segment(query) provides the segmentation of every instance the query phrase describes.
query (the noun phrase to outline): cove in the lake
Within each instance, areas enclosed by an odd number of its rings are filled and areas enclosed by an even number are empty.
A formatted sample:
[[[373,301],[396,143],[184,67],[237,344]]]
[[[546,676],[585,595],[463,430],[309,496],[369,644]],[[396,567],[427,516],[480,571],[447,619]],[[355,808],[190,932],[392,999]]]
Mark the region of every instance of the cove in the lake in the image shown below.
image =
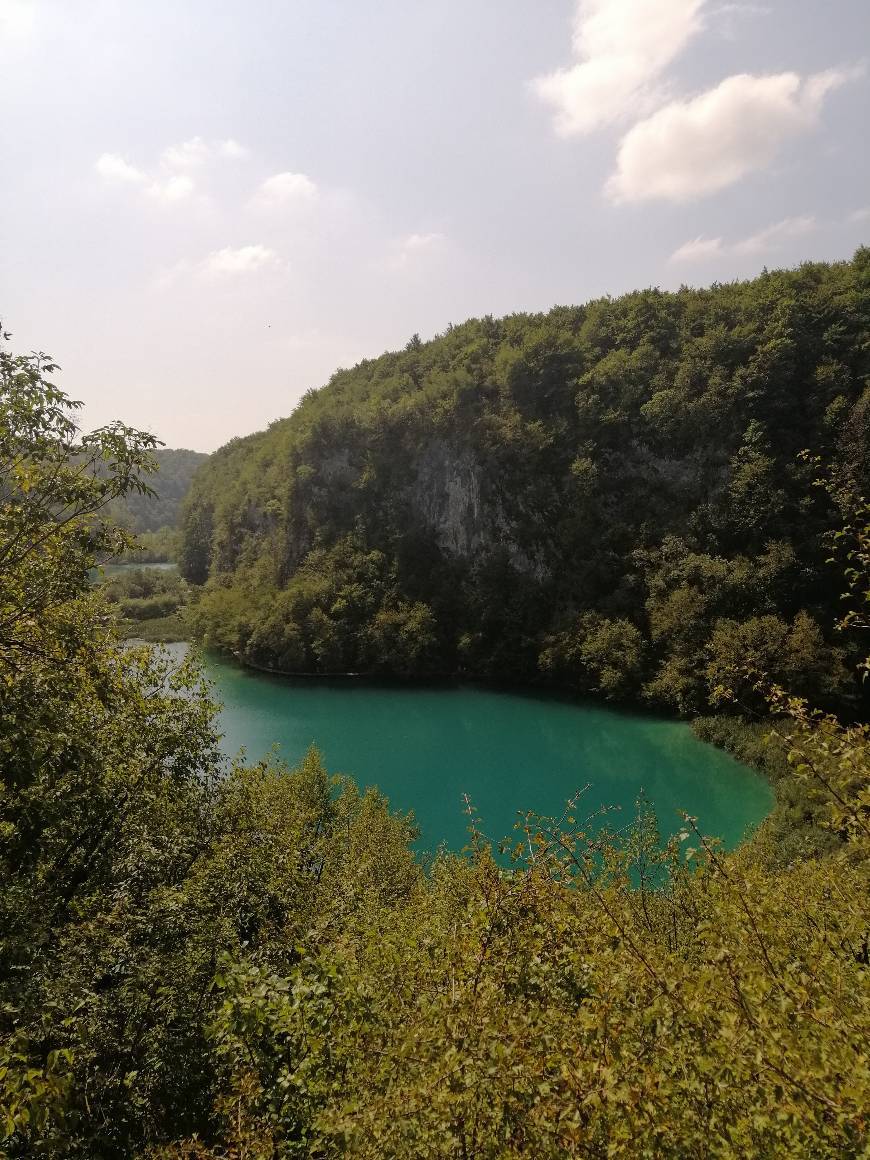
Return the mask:
[[[724,753],[698,740],[686,724],[552,698],[459,687],[380,686],[356,682],[294,681],[257,674],[208,655],[203,663],[223,708],[220,723],[225,754],[234,757],[243,746],[250,761],[266,755],[276,744],[281,758],[294,764],[313,742],[320,749],[330,772],[350,774],[361,786],[378,786],[396,810],[413,811],[421,832],[418,848],[433,850],[440,844],[459,851],[469,839],[462,795],[470,795],[485,833],[494,840],[513,836],[519,810],[559,816],[568,798],[589,784],[581,814],[605,805],[621,807],[621,814],[608,819],[616,826],[631,819],[640,793],[653,804],[665,835],[680,829],[679,809],[698,817],[701,829],[734,847],[770,810],[773,796],[765,780]],[[170,650],[181,656],[186,645],[173,645]]]

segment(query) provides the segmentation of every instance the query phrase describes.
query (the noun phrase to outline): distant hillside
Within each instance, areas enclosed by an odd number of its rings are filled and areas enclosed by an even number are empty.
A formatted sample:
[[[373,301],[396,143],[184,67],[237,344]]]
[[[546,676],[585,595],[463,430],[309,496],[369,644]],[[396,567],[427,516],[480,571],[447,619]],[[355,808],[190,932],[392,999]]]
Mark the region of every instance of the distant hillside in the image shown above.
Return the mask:
[[[253,663],[291,671],[441,673],[559,682],[580,690],[696,711],[736,659],[770,666],[788,687],[830,704],[852,698],[838,639],[827,634],[840,611],[840,586],[823,535],[842,519],[801,450],[820,455],[843,486],[870,491],[870,249],[847,262],[765,274],[754,281],[672,293],[648,290],[540,314],[479,319],[337,374],[323,390],[308,393],[291,417],[217,451],[197,475],[183,513],[182,569],[190,579],[211,582],[197,611],[204,638]]]
[[[162,448],[153,453],[159,464],[159,473],[148,479],[149,486],[157,493],[154,497],[130,495],[112,510],[112,517],[135,533],[153,532],[165,527],[176,528],[181,503],[188,493],[194,473],[208,458],[207,454],[185,449],[174,449]]]

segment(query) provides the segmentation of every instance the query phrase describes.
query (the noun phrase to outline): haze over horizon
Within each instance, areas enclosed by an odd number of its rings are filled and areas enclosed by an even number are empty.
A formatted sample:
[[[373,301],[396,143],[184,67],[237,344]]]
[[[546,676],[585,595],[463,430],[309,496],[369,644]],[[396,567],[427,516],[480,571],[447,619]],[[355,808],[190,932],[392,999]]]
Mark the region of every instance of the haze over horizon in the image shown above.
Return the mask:
[[[651,285],[672,288],[753,276],[764,267],[849,257],[870,235],[870,161],[862,145],[870,103],[870,9],[865,0],[722,3],[700,0],[500,0],[496,20],[493,2],[402,5],[398,0],[205,1],[0,0],[0,85],[5,109],[0,207],[0,315],[16,349],[43,348],[61,364],[60,386],[87,404],[82,422],[91,427],[116,417],[153,431],[169,445],[208,450],[288,414],[305,391],[323,384],[334,370],[475,316],[541,309]]]

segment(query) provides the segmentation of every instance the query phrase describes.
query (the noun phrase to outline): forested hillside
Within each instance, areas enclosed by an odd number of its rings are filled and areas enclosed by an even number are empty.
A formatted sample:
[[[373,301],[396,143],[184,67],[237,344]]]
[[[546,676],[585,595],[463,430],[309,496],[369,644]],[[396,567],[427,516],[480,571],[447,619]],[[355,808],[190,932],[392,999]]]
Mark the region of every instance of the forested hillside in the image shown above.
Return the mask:
[[[853,261],[764,274],[753,281],[671,293],[649,290],[538,314],[472,320],[436,338],[337,372],[323,390],[309,392],[292,415],[259,434],[228,443],[198,472],[183,514],[182,568],[189,580],[208,583],[195,615],[204,639],[252,663],[288,671],[356,671],[416,675],[439,673],[550,681],[616,698],[643,699],[682,712],[697,711],[737,659],[770,672],[786,686],[828,705],[853,706],[859,689],[847,672],[854,657],[828,629],[838,614],[841,582],[828,564],[824,533],[840,519],[827,491],[813,487],[817,455],[840,487],[865,492],[870,481],[870,251],[862,249]]]
[[[152,533],[164,528],[175,528],[178,521],[180,506],[188,492],[194,473],[208,458],[207,454],[185,449],[158,448],[152,454],[159,470],[148,483],[154,494],[133,494],[115,502],[110,512],[117,523],[136,533]]]
[[[190,660],[177,667],[153,649],[121,645],[102,590],[87,580],[96,558],[128,548],[131,537],[105,521],[106,507],[152,478],[154,438],[117,423],[82,438],[69,400],[46,379],[55,369],[44,358],[11,355],[0,345],[0,1154],[13,1160],[565,1160],[862,1158],[868,1156],[870,1091],[870,729],[844,726],[772,688],[766,690],[795,783],[818,815],[832,843],[824,855],[773,846],[766,824],[755,842],[727,855],[686,817],[685,830],[662,849],[649,808],[612,830],[575,800],[559,821],[527,816],[506,873],[469,812],[470,844],[464,856],[441,854],[425,867],[413,858],[414,820],[393,814],[380,794],[328,776],[314,751],[293,771],[272,760],[228,766],[219,756],[217,711]],[[849,627],[867,630],[870,595],[870,508],[857,504],[839,540],[847,573]],[[303,581],[322,594],[314,562],[338,556],[310,556]]]

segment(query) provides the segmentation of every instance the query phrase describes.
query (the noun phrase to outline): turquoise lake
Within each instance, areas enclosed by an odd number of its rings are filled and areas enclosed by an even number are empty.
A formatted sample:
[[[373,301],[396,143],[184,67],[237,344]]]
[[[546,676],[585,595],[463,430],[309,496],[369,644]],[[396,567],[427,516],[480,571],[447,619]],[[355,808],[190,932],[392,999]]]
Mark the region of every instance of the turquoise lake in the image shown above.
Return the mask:
[[[699,741],[687,725],[651,716],[613,711],[593,704],[468,687],[381,686],[354,682],[296,681],[260,675],[207,655],[203,663],[223,708],[220,723],[225,754],[235,756],[244,747],[249,760],[261,758],[275,746],[288,764],[296,762],[313,742],[322,751],[329,772],[350,774],[362,786],[378,786],[397,810],[412,811],[421,830],[419,849],[434,850],[440,843],[459,851],[468,840],[462,795],[470,795],[485,833],[495,841],[512,835],[520,810],[558,816],[568,798],[587,785],[581,817],[603,805],[620,807],[621,815],[609,819],[614,826],[629,821],[641,792],[654,806],[664,834],[680,829],[679,809],[698,817],[701,828],[733,847],[771,809],[772,795],[766,781],[725,754]],[[168,648],[180,656],[187,646],[177,644]]]

